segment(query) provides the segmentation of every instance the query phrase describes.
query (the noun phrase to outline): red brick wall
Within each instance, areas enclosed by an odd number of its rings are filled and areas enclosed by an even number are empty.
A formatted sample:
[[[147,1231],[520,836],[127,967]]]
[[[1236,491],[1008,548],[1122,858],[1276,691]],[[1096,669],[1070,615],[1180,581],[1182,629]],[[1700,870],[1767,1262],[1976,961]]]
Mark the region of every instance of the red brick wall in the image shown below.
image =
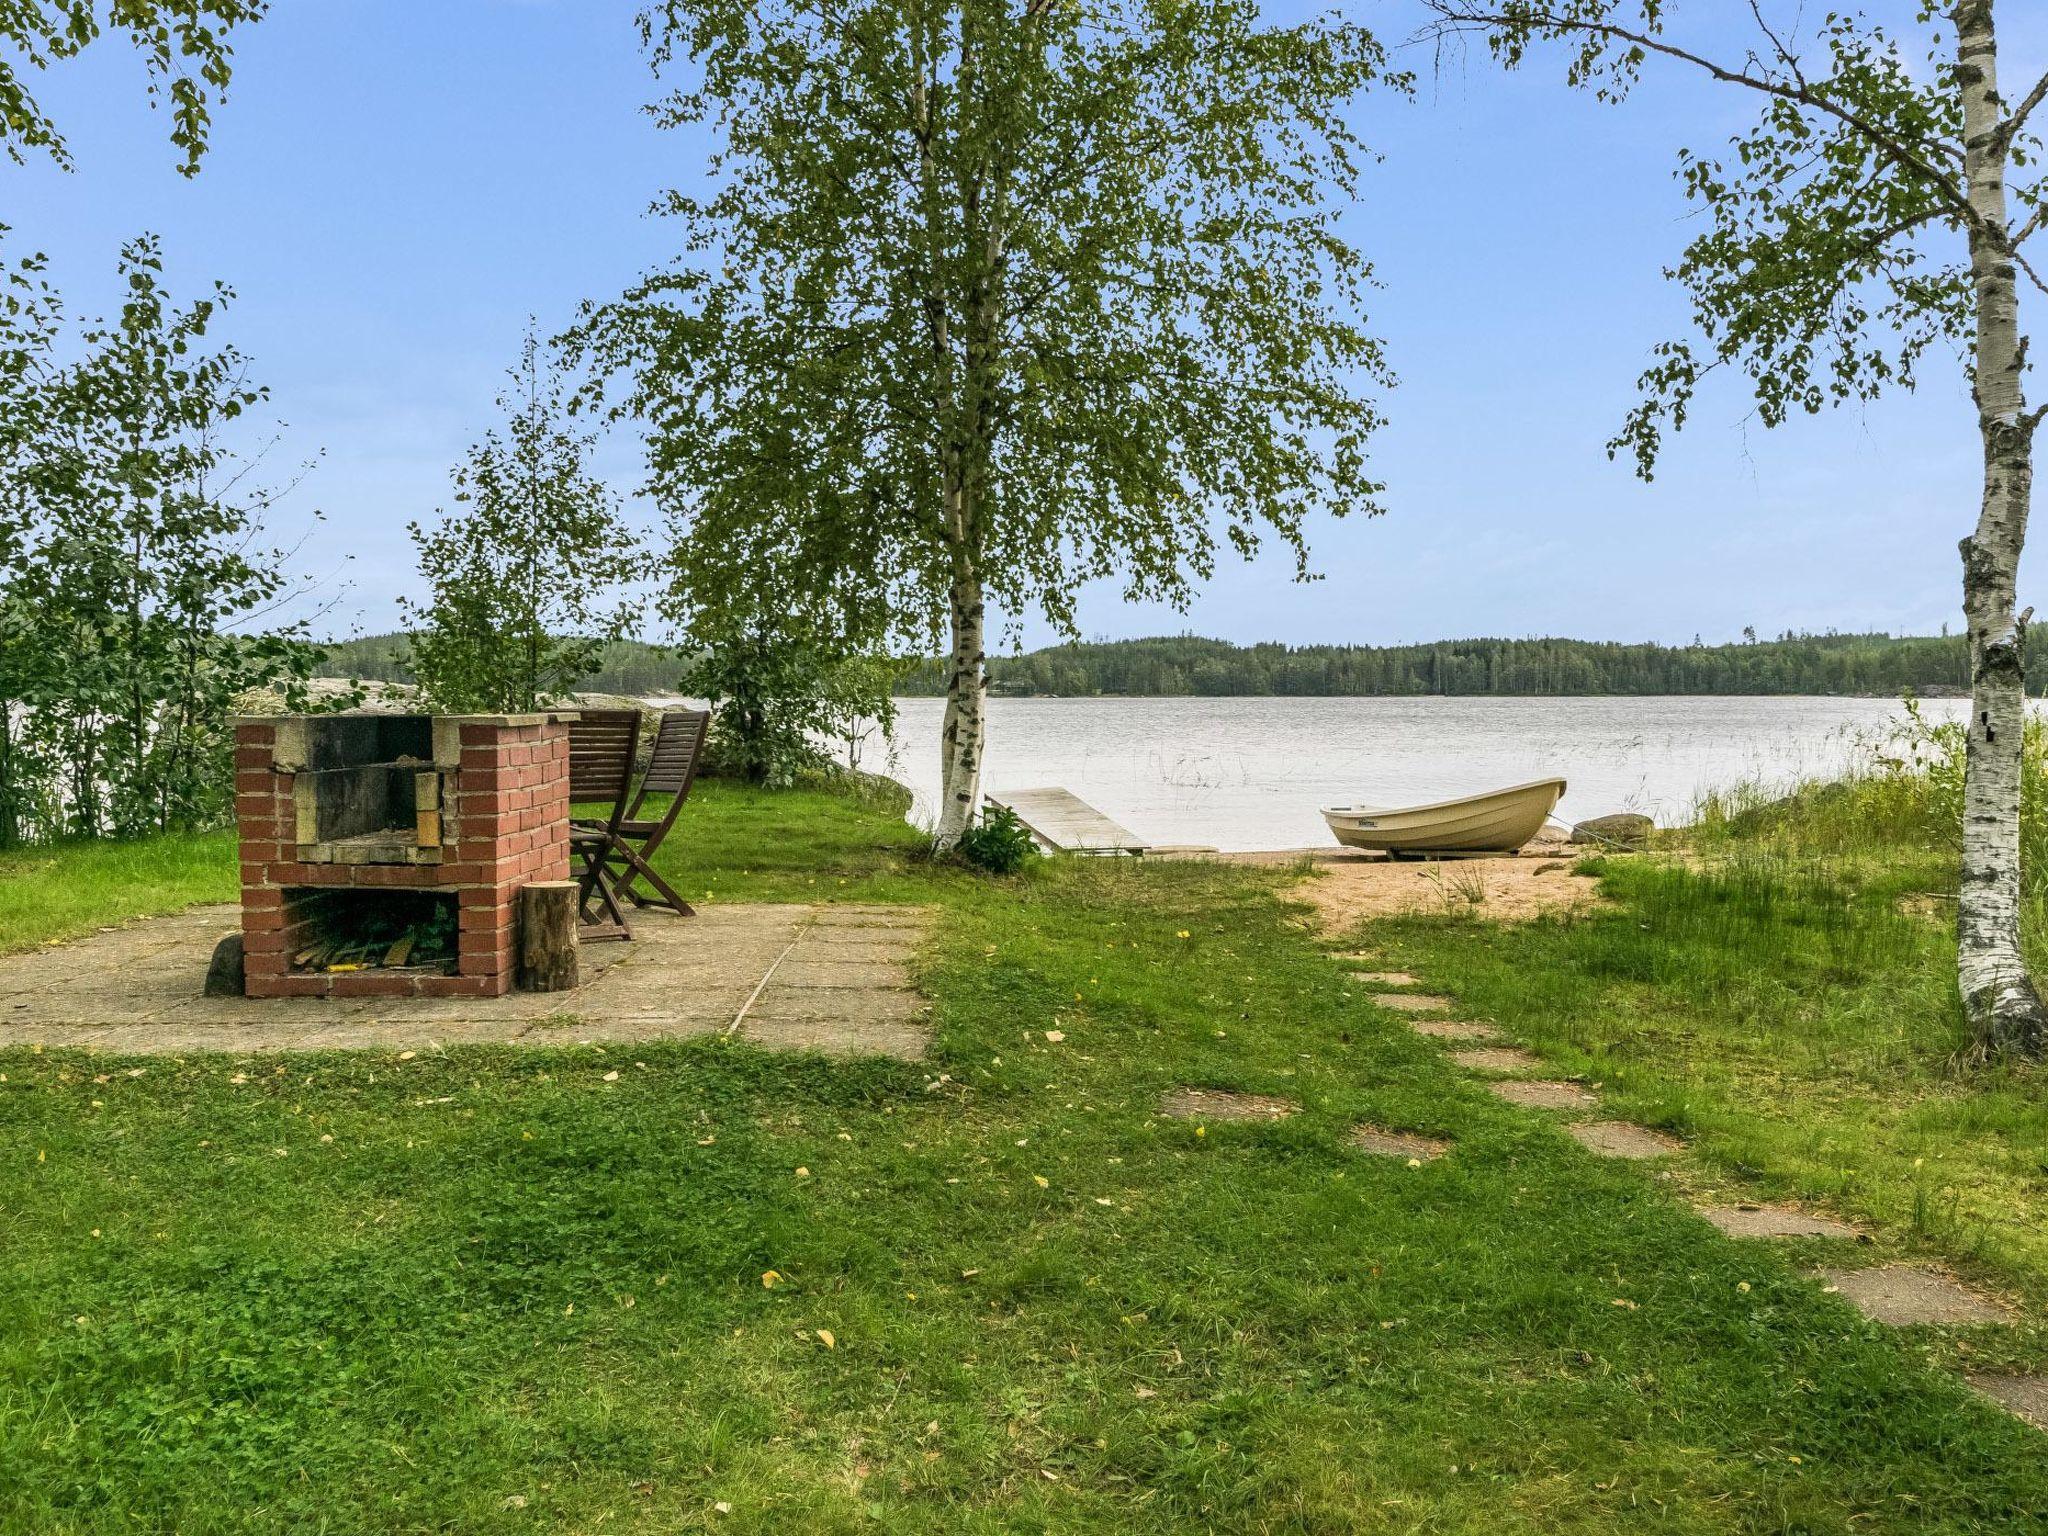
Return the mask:
[[[560,720],[517,717],[515,723],[464,720],[459,726],[460,762],[444,769],[441,864],[355,864],[299,861],[293,774],[275,766],[276,727],[268,722],[244,722],[237,726],[236,807],[239,830],[247,988],[249,996],[497,996],[512,989],[518,892],[527,882],[568,879],[568,727]],[[293,974],[290,956],[305,944],[306,920],[288,896],[294,889],[398,888],[452,892],[458,903],[458,961],[455,975],[373,971]]]

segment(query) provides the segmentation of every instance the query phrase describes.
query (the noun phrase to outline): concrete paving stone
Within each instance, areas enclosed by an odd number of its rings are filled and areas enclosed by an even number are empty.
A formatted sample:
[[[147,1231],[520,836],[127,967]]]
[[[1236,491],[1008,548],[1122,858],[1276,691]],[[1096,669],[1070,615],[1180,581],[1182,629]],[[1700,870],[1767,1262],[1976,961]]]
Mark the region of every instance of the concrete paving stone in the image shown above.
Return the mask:
[[[1347,979],[1367,984],[1402,987],[1418,985],[1418,979],[1412,975],[1402,971],[1352,971],[1347,973]]]
[[[1426,1162],[1435,1160],[1448,1152],[1453,1144],[1448,1140],[1408,1132],[1392,1131],[1369,1125],[1355,1127],[1348,1138],[1348,1144],[1355,1149],[1375,1155]]]
[[[1854,1228],[1838,1221],[1790,1207],[1738,1205],[1730,1207],[1701,1207],[1700,1214],[1726,1235],[1737,1238],[1811,1237],[1853,1239],[1858,1235]]]
[[[905,925],[843,924],[813,924],[804,930],[804,942],[832,945],[836,948],[870,946],[898,952],[915,948],[926,930],[923,923]]]
[[[40,1047],[47,1050],[79,1047],[97,1032],[93,1027],[70,1024],[38,1024],[0,1025],[0,1047]]]
[[[901,964],[879,963],[855,963],[841,964],[808,960],[793,954],[774,971],[772,985],[793,988],[860,988],[900,985],[903,977]]]
[[[1855,1270],[1823,1269],[1817,1277],[1870,1319],[1890,1325],[2010,1323],[2010,1314],[2000,1305],[1975,1294],[1944,1273],[1899,1264]]]
[[[1409,1021],[1408,1026],[1413,1032],[1424,1037],[1460,1041],[1490,1041],[1502,1039],[1500,1031],[1491,1025],[1476,1022],[1414,1019]]]
[[[814,931],[808,931],[797,940],[783,964],[808,963],[838,965],[877,965],[900,966],[916,955],[916,942],[893,944],[821,940]]]
[[[1523,1107],[1564,1110],[1585,1109],[1596,1106],[1599,1101],[1596,1095],[1576,1084],[1562,1081],[1538,1081],[1512,1079],[1486,1083],[1488,1090],[1507,1102]]]
[[[165,1030],[148,1024],[118,1024],[93,1029],[73,1044],[96,1054],[125,1055],[160,1053],[187,1047],[179,1047]]]
[[[1414,993],[1383,993],[1372,995],[1371,1000],[1376,1006],[1402,1012],[1434,1012],[1447,1010],[1452,1007],[1452,999],[1441,995]]]
[[[1973,1389],[2036,1428],[2048,1430],[2048,1376],[2036,1374],[1980,1373],[1968,1373],[1966,1379]]]
[[[1567,1127],[1567,1132],[1589,1150],[1601,1156],[1626,1160],[1646,1160],[1673,1155],[1684,1150],[1684,1143],[1666,1134],[1627,1122],[1578,1122]]]
[[[1519,1047],[1498,1046],[1463,1051],[1452,1053],[1449,1059],[1460,1068],[1474,1072],[1507,1073],[1540,1070],[1545,1064],[1541,1058]]]

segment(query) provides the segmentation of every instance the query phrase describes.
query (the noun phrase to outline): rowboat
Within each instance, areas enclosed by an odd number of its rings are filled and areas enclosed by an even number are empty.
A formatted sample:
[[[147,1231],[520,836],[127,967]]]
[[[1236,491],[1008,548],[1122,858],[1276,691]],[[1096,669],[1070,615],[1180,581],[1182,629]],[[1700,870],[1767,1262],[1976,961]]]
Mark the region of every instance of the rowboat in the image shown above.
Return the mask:
[[[1464,856],[1515,851],[1536,835],[1566,789],[1566,780],[1553,777],[1470,796],[1405,807],[1345,806],[1324,808],[1321,813],[1338,842],[1350,847],[1410,856]]]

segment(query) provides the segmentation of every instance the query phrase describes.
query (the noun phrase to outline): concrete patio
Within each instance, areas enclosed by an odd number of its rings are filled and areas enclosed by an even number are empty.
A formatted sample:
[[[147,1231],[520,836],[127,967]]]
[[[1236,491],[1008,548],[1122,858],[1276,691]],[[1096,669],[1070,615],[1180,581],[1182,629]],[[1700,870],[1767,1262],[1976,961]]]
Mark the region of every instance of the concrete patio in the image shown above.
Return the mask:
[[[583,946],[583,985],[572,992],[473,999],[212,999],[201,990],[215,941],[238,927],[239,908],[219,905],[132,924],[22,955],[0,957],[0,1046],[39,1044],[129,1054],[374,1048],[413,1049],[472,1043],[558,1044],[729,1035],[767,1048],[918,1059],[928,1043],[924,1000],[912,987],[909,965],[929,921],[918,908],[832,905],[731,904],[706,906],[690,919],[655,911],[634,914],[636,941]]]

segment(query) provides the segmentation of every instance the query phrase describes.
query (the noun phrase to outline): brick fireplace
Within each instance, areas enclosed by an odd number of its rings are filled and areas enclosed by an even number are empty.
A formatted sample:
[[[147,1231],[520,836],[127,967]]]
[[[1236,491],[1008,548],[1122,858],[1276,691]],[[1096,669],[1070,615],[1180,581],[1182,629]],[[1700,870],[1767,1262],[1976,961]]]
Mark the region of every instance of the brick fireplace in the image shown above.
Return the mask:
[[[568,720],[566,715],[447,716],[348,713],[241,720],[236,725],[236,811],[239,825],[246,995],[253,997],[498,996],[514,985],[519,889],[530,882],[568,879]]]

